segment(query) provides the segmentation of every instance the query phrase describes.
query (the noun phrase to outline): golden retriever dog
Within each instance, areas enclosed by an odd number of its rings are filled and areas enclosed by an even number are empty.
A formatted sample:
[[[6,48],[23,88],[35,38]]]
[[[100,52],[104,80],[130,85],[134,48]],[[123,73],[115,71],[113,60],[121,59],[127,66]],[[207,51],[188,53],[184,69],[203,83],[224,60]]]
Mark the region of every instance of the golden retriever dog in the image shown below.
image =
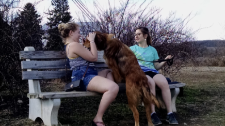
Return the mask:
[[[132,110],[135,122],[135,126],[139,126],[139,113],[136,107],[141,103],[141,100],[143,102],[146,110],[146,114],[148,122],[148,126],[153,126],[153,124],[151,120],[151,102],[159,107],[159,104],[155,97],[150,91],[147,78],[144,72],[142,71],[134,54],[130,49],[129,47],[122,43],[119,39],[113,38],[113,34],[107,34],[96,31],[95,41],[97,49],[100,50],[104,50],[104,58],[108,66],[112,71],[112,72],[115,82],[119,83],[123,80],[125,80],[126,84],[126,92],[129,108]],[[84,43],[85,46],[88,47],[90,43],[87,39]]]

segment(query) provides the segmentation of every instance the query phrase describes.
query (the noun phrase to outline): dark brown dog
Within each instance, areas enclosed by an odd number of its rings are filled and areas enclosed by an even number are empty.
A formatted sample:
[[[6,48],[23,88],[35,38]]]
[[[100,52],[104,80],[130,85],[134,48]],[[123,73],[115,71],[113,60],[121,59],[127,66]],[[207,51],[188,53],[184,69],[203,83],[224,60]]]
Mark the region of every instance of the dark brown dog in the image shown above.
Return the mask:
[[[96,32],[95,42],[98,50],[104,50],[104,58],[106,61],[106,63],[111,70],[115,81],[116,82],[118,83],[125,79],[126,83],[126,93],[128,101],[128,104],[133,113],[133,114],[135,121],[135,126],[139,126],[139,113],[136,107],[142,100],[143,102],[146,110],[146,114],[148,122],[148,126],[153,126],[150,113],[151,113],[151,103],[153,103],[159,107],[159,104],[155,97],[151,92],[150,94],[150,89],[148,85],[148,81],[146,76],[144,72],[141,69],[134,54],[130,49],[130,48],[117,39],[113,38],[113,34],[107,34],[99,32]],[[90,43],[86,38],[84,45],[89,46],[86,44]]]

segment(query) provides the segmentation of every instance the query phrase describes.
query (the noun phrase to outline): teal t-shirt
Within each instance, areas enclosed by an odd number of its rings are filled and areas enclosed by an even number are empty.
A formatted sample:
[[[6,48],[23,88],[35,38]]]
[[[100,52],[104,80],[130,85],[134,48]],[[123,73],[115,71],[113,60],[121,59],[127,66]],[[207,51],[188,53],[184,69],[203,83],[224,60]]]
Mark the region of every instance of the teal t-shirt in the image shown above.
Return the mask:
[[[151,61],[158,60],[159,58],[157,51],[154,47],[150,46],[145,48],[140,47],[137,45],[133,45],[135,46],[131,46],[130,48],[134,53],[136,57],[138,60],[138,62],[140,66],[144,66],[150,69],[155,69],[153,62],[145,62],[147,61]]]

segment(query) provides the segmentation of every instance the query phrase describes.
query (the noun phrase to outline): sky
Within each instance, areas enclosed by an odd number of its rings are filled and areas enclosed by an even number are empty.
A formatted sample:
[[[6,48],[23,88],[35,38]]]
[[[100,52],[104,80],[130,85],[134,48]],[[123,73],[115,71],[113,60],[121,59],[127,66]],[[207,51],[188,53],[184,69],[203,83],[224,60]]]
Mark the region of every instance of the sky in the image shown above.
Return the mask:
[[[176,17],[185,19],[188,15],[190,20],[187,25],[190,29],[191,28],[194,33],[196,40],[214,40],[225,39],[225,9],[224,4],[225,6],[225,0],[153,0],[149,6],[152,7],[156,7],[160,9],[161,9],[160,15],[165,18],[169,16],[169,13],[174,12],[176,13]],[[47,18],[47,15],[43,13],[48,11],[48,9],[52,9],[51,4],[51,0],[32,0],[32,3],[36,5],[35,7],[38,12],[43,18],[42,24],[43,23],[47,22],[46,16]],[[68,1],[70,8],[71,15],[72,17],[76,17],[77,12],[79,12],[79,10],[75,4],[72,0],[68,0]],[[94,7],[93,0],[81,0],[87,7],[91,12],[95,12],[96,11]],[[107,9],[108,7],[108,0],[97,0],[99,5],[103,8]],[[111,6],[119,6],[121,0],[110,0],[111,4]],[[26,3],[31,1],[31,0],[19,0],[21,1],[19,5],[22,8]],[[144,1],[142,0],[130,0],[132,4],[133,3],[137,1]],[[38,4],[37,1],[41,1]]]

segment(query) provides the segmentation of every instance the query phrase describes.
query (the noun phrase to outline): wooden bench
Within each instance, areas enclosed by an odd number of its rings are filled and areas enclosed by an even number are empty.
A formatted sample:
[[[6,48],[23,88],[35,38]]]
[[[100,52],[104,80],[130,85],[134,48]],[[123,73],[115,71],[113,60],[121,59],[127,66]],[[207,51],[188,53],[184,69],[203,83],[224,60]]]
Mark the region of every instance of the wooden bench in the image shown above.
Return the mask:
[[[67,92],[63,91],[53,92],[42,92],[40,85],[40,80],[53,79],[62,78],[66,76],[70,76],[72,71],[66,68],[66,56],[64,51],[37,51],[32,47],[25,47],[24,51],[20,51],[19,54],[21,60],[22,76],[22,80],[28,80],[29,89],[29,93],[26,95],[29,99],[29,118],[35,121],[37,118],[41,118],[43,120],[44,124],[49,126],[52,125],[58,125],[58,110],[60,106],[61,102],[61,98],[77,97],[92,96],[102,95],[96,92],[82,91],[77,91]],[[171,93],[172,99],[172,108],[175,113],[176,111],[176,98],[180,92],[180,88],[186,85],[183,83],[179,83],[175,84],[170,84]],[[103,52],[98,52],[98,60],[95,64],[96,68],[99,70],[107,67],[103,58]],[[125,83],[119,84],[120,88],[120,92],[125,90]],[[159,100],[163,98],[157,97]]]

